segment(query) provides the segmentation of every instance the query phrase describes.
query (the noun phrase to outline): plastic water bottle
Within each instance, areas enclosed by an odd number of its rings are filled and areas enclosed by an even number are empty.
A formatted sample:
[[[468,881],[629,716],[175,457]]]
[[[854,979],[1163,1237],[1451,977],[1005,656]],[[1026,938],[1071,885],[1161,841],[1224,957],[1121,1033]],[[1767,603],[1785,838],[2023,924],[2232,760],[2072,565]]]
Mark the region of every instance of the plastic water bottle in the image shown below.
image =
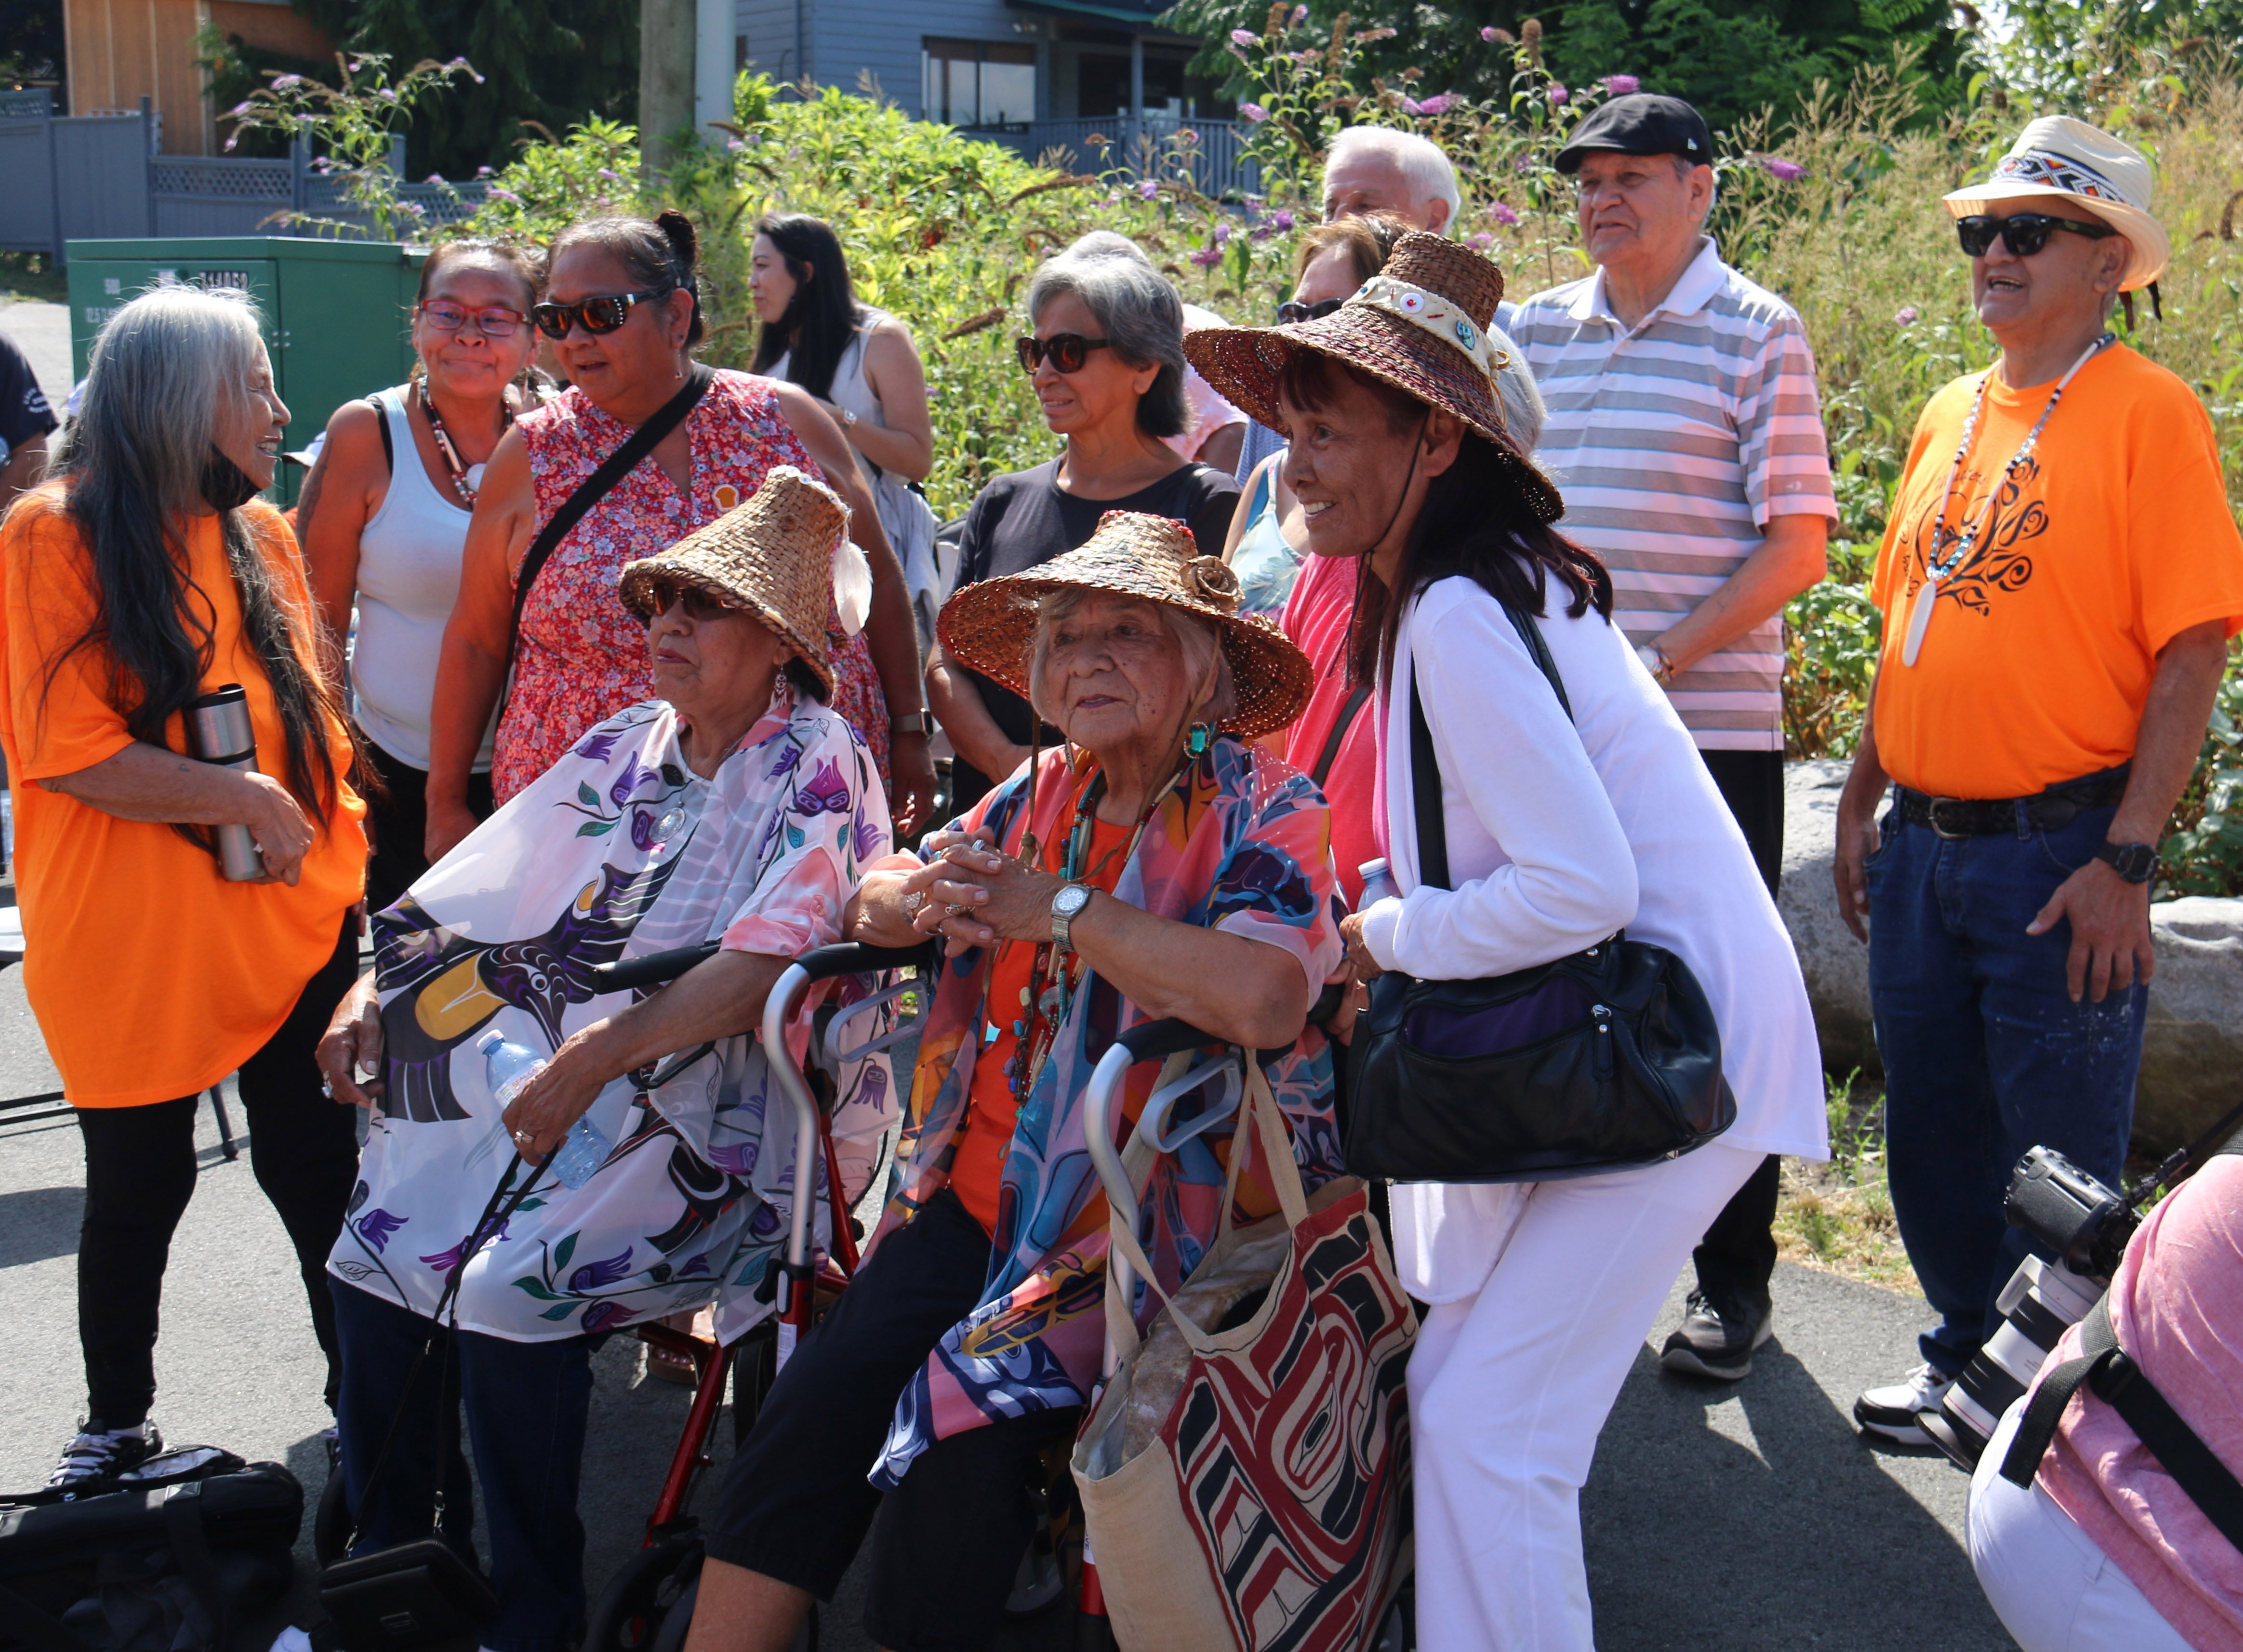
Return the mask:
[[[511,1104],[534,1076],[549,1064],[529,1048],[506,1040],[498,1029],[491,1028],[478,1039],[475,1047],[486,1058],[487,1085],[502,1111]],[[611,1142],[587,1115],[577,1119],[549,1166],[562,1185],[573,1190],[583,1186],[610,1153]]]
[[[1357,870],[1363,887],[1363,893],[1357,910],[1366,909],[1378,900],[1398,896],[1401,893],[1392,876],[1389,861],[1382,856],[1362,863]]]

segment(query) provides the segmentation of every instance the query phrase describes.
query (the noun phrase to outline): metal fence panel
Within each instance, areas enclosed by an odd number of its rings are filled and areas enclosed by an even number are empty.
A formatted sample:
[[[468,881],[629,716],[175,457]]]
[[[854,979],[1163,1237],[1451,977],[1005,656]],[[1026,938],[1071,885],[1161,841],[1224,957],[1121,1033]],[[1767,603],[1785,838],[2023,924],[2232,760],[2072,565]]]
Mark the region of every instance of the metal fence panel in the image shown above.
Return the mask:
[[[968,131],[968,135],[1003,144],[1033,162],[1046,160],[1072,172],[1096,172],[1113,166],[1138,178],[1150,171],[1174,177],[1179,158],[1189,156],[1193,185],[1213,198],[1261,192],[1259,166],[1246,155],[1243,135],[1235,122],[1150,117],[1137,122],[1125,115],[1034,121]],[[1194,134],[1196,141],[1183,145],[1175,141],[1183,131]]]
[[[54,175],[51,146],[50,122],[42,112],[28,118],[12,118],[0,111],[0,250],[55,252]]]
[[[153,217],[150,232],[161,237],[244,236],[287,232],[283,225],[268,220],[292,209],[295,199],[292,163],[288,159],[158,157],[149,160],[147,187]]]

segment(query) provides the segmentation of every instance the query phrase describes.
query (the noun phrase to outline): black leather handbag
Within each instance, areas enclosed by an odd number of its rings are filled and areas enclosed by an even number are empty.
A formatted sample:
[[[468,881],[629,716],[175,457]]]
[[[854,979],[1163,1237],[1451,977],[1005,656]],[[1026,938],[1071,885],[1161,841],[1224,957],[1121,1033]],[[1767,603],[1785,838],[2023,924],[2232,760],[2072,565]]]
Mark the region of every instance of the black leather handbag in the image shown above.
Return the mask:
[[[535,1185],[550,1154],[515,1186],[512,1176],[523,1162],[517,1154],[510,1161],[454,1266],[433,1314],[434,1328],[409,1370],[395,1411],[355,1512],[342,1559],[327,1566],[319,1575],[319,1595],[330,1621],[331,1635],[317,1641],[347,1652],[475,1652],[482,1629],[496,1616],[500,1604],[488,1581],[441,1535],[446,1464],[451,1460],[457,1410],[453,1377],[456,1362],[456,1295],[471,1259],[489,1236],[498,1232]],[[438,1431],[430,1534],[360,1555],[349,1553],[358,1542],[423,1367],[439,1340],[443,1343],[438,1388]]]
[[[1623,932],[1573,956],[1496,977],[1425,981],[1390,970],[1371,984],[1371,1005],[1358,1024],[1349,1064],[1352,1091],[1344,1140],[1346,1167],[1352,1174],[1403,1181],[1493,1183],[1568,1179],[1679,1157],[1724,1132],[1735,1120],[1735,1101],[1722,1075],[1719,1033],[1708,999],[1682,958],[1666,948],[1627,939]],[[1421,883],[1450,888],[1439,769],[1412,671],[1410,695],[1414,813]],[[1570,704],[1554,661],[1533,619],[1505,604],[1505,611],[1570,717]]]

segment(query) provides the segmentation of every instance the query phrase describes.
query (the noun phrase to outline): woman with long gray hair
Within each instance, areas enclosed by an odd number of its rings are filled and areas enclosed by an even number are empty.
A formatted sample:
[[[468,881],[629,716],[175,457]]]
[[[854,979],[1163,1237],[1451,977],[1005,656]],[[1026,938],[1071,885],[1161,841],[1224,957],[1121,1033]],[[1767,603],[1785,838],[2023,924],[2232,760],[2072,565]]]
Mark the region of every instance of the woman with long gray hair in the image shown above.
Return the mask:
[[[1163,440],[1186,429],[1182,305],[1173,286],[1131,241],[1108,231],[1084,236],[1041,265],[1027,285],[1027,309],[1032,332],[1016,346],[1050,430],[1065,440],[1060,457],[1029,470],[997,476],[983,488],[968,514],[960,547],[957,587],[1027,572],[1086,543],[1106,513],[1125,511],[1181,520],[1208,554],[1222,549],[1238,494],[1229,475],[1179,457]],[[926,674],[930,702],[954,750],[952,807],[961,813],[1028,759],[1037,722],[1025,698],[949,658],[938,642]]]
[[[357,1155],[351,1113],[324,1098],[312,1052],[334,1004],[352,983],[367,850],[351,737],[320,661],[310,595],[292,531],[258,493],[271,484],[288,413],[277,393],[255,312],[244,294],[167,286],[123,306],[97,339],[81,403],[48,484],[18,502],[0,527],[0,621],[5,639],[0,736],[14,786],[26,992],[83,1132],[87,1193],[78,1252],[79,1320],[89,1414],[62,1457],[53,1484],[109,1481],[161,1448],[150,1414],[160,1292],[171,1236],[196,1185],[194,1127],[199,1095],[238,1071],[257,1179],[284,1222],[299,1259],[333,1402],[337,1373],[333,1313],[322,1272],[354,1185]],[[255,742],[253,770],[197,760],[185,714],[198,697],[239,684]],[[253,875],[230,880],[219,855],[219,833],[246,827],[256,852]]]

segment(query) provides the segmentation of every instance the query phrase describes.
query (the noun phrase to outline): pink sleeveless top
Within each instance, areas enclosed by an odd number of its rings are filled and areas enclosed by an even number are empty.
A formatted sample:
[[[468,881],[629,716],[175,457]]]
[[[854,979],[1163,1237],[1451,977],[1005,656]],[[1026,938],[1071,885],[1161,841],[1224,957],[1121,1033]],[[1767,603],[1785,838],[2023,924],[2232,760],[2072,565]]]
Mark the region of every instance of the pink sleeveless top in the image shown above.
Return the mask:
[[[630,562],[657,554],[753,494],[771,468],[789,464],[821,480],[824,476],[787,422],[770,379],[722,369],[687,421],[690,487],[684,498],[652,457],[643,460],[580,520],[549,555],[531,589],[517,637],[513,690],[497,732],[492,774],[495,798],[502,803],[549,767],[589,728],[654,693],[645,630],[617,595],[621,570]],[[518,422],[530,461],[538,522],[542,525],[632,431],[572,387]],[[829,660],[838,678],[834,705],[886,755],[887,715],[864,641],[828,630]]]

